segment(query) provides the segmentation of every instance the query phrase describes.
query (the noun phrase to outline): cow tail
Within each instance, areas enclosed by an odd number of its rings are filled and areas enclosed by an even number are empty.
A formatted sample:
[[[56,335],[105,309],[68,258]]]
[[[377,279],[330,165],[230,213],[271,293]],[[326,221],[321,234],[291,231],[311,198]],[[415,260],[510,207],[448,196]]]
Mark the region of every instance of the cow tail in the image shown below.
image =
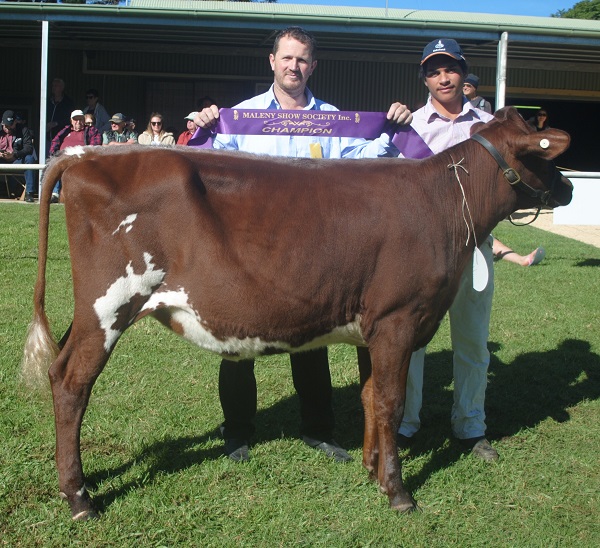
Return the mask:
[[[21,374],[23,382],[29,387],[35,389],[47,389],[49,385],[48,378],[49,367],[56,358],[60,350],[58,345],[51,332],[48,319],[45,311],[46,269],[48,249],[50,203],[53,188],[69,165],[78,158],[62,155],[50,161],[45,171],[43,178],[43,186],[39,201],[40,205],[39,221],[38,264],[37,278],[34,290],[34,315],[28,329],[21,366]]]

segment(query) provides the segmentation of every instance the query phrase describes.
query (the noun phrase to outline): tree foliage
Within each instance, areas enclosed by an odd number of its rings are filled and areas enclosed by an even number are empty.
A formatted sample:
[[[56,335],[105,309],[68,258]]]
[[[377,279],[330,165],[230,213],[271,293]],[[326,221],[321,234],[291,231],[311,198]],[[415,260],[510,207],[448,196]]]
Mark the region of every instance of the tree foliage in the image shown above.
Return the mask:
[[[583,0],[578,2],[571,8],[567,10],[560,10],[554,14],[552,14],[552,17],[568,18],[583,19],[600,20],[600,0]]]

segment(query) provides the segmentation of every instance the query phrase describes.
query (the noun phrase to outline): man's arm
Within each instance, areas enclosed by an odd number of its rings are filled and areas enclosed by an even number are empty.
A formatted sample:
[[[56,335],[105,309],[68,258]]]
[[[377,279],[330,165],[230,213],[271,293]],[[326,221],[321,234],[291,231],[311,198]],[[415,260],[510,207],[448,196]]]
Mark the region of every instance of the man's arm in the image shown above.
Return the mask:
[[[371,141],[367,141],[363,139],[342,139],[342,158],[363,158],[386,157],[396,157],[399,153],[388,134],[384,133],[381,136]],[[396,101],[389,108],[386,117],[391,123],[400,126],[410,125],[412,121],[413,117],[411,112],[406,105]]]

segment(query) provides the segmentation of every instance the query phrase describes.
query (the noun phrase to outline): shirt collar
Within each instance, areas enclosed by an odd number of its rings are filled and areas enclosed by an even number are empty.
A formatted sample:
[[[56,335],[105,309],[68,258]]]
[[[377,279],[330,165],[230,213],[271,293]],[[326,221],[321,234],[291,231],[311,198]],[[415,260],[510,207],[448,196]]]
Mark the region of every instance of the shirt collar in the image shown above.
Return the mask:
[[[480,110],[475,108],[467,98],[463,96],[463,107],[461,112],[455,120],[462,119],[466,117],[471,119],[475,118],[481,120],[480,114]],[[432,122],[436,119],[440,119],[446,121],[451,121],[450,119],[444,116],[437,111],[432,103],[431,96],[427,100],[427,104],[423,107],[425,112],[425,117],[428,123]]]
[[[281,106],[278,101],[274,93],[274,85],[271,85],[268,91],[263,95],[264,99],[264,108],[269,109],[281,109]],[[306,86],[305,92],[307,99],[307,104],[303,110],[312,110],[316,109],[316,101],[311,91]]]

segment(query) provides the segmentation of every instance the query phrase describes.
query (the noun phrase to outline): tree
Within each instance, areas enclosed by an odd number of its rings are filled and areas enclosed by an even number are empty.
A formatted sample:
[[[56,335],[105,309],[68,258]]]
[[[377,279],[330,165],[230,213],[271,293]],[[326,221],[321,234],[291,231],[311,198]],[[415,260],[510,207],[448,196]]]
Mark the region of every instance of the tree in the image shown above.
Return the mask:
[[[583,0],[578,2],[571,8],[567,10],[560,10],[550,16],[553,17],[568,18],[583,19],[600,20],[600,0]]]

